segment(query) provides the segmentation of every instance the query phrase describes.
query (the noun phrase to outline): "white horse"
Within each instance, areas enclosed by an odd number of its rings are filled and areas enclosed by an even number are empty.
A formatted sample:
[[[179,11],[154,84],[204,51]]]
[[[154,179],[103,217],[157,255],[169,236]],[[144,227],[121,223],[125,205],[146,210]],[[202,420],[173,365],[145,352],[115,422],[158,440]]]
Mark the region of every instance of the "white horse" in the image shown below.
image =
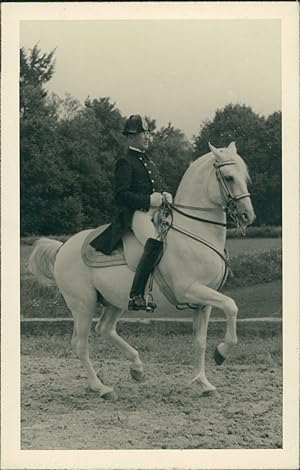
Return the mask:
[[[205,354],[208,323],[212,306],[223,310],[226,320],[226,331],[224,341],[217,346],[215,353],[216,364],[222,363],[233,345],[237,344],[236,323],[238,309],[234,300],[218,291],[226,276],[227,265],[224,253],[226,234],[226,214],[229,213],[243,230],[252,223],[255,217],[247,185],[249,177],[246,165],[237,152],[234,141],[226,148],[217,149],[209,144],[211,152],[195,160],[186,171],[180,183],[172,207],[172,218],[165,241],[164,253],[159,265],[160,271],[179,303],[195,306],[193,316],[195,365],[190,383],[198,382],[201,393],[216,390],[205,376]],[[81,251],[82,245],[89,231],[85,230],[73,236],[65,243],[45,238],[38,240],[30,258],[29,265],[30,271],[41,281],[54,280],[74,318],[74,327],[72,344],[87,374],[89,386],[94,391],[107,398],[114,393],[112,388],[102,383],[95,371],[89,357],[88,346],[88,338],[97,303],[97,291],[105,300],[102,314],[96,328],[97,333],[110,339],[127,357],[131,362],[130,371],[134,379],[141,380],[143,376],[143,365],[138,352],[117,334],[116,328],[117,322],[127,307],[129,293],[134,274],[127,265],[98,268],[88,267],[82,260]],[[166,301],[154,282],[154,294],[158,304],[162,309]]]

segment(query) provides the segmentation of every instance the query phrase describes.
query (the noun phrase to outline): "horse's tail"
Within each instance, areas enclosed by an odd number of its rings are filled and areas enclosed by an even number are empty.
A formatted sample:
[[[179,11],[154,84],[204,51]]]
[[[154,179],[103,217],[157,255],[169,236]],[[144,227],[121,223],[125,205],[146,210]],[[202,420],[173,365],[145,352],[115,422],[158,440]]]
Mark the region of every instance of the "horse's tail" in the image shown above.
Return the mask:
[[[30,272],[37,278],[40,283],[50,286],[56,284],[54,278],[54,265],[56,257],[57,252],[63,243],[59,241],[46,238],[41,238],[35,242],[33,250],[29,258],[29,263],[28,267]]]

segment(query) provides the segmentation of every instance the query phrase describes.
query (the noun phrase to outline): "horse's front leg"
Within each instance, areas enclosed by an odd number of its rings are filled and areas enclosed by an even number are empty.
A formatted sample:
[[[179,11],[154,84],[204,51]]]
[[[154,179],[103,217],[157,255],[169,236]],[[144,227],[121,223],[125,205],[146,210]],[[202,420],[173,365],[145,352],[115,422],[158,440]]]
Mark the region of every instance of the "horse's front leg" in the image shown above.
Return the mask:
[[[190,384],[197,382],[201,385],[202,393],[207,393],[216,390],[216,387],[211,384],[207,379],[205,373],[205,358],[207,339],[207,332],[209,319],[211,311],[211,306],[207,306],[201,309],[200,308],[194,311],[193,323],[194,343],[194,376]]]
[[[234,300],[202,284],[196,282],[185,292],[184,301],[188,303],[194,303],[216,307],[223,310],[227,321],[226,324],[226,331],[224,341],[223,343],[219,344],[215,353],[215,362],[219,365],[223,362],[230,351],[233,345],[237,344],[236,324],[238,309]]]

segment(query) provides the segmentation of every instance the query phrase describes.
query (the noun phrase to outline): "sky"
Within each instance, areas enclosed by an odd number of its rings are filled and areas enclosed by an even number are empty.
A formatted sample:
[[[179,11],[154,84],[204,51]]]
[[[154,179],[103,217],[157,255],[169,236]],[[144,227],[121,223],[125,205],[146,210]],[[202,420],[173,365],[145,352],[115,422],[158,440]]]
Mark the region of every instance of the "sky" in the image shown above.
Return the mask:
[[[66,92],[83,102],[88,95],[92,98],[110,97],[124,116],[137,113],[155,118],[158,127],[165,126],[170,122],[185,133],[189,139],[198,134],[204,120],[213,119],[215,112],[229,103],[249,105],[256,113],[266,116],[281,109],[281,57],[280,20],[206,20],[183,20],[163,20],[25,21],[21,21],[20,46],[30,50],[36,43],[44,53],[55,49],[56,69],[53,77],[48,85],[48,89],[62,97]]]

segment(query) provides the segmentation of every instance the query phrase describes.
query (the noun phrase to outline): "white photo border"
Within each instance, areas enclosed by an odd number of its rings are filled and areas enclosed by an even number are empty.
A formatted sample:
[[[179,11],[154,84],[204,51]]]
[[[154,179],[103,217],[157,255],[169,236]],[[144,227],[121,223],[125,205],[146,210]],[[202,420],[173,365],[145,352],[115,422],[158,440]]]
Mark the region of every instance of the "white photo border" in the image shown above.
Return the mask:
[[[48,468],[63,469],[121,468],[158,469],[171,468],[242,469],[261,468],[280,469],[297,468],[299,451],[299,129],[299,19],[297,2],[261,2],[94,2],[2,3],[2,78],[1,97],[2,109],[1,124],[2,146],[1,196],[2,206],[2,284],[1,288],[2,314],[1,342],[2,364],[1,373],[2,469],[44,469]],[[41,451],[37,450],[20,450],[20,298],[19,275],[20,256],[19,187],[19,107],[18,86],[20,22],[28,20],[68,20],[149,19],[198,19],[280,19],[282,28],[282,87],[283,147],[283,376],[284,382],[283,405],[283,448],[274,450],[269,449],[181,450],[122,450],[118,451],[98,450]]]

